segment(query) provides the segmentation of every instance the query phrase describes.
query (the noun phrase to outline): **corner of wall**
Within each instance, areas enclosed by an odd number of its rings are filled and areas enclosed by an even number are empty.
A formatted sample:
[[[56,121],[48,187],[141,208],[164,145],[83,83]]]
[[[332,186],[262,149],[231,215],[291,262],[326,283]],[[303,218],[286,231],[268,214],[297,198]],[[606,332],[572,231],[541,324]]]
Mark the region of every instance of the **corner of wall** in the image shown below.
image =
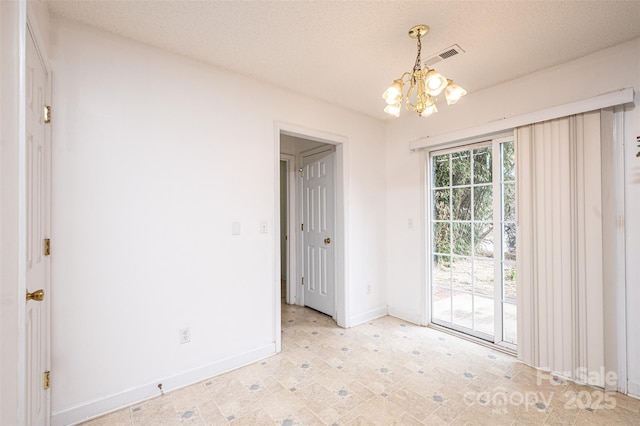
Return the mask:
[[[173,391],[193,384],[206,379],[247,365],[276,354],[275,346],[271,344],[200,367],[158,380],[157,382],[149,383],[111,395],[96,399],[68,409],[52,413],[51,420],[51,426],[61,426],[79,423],[123,408],[159,396],[158,383],[162,384],[163,392]]]

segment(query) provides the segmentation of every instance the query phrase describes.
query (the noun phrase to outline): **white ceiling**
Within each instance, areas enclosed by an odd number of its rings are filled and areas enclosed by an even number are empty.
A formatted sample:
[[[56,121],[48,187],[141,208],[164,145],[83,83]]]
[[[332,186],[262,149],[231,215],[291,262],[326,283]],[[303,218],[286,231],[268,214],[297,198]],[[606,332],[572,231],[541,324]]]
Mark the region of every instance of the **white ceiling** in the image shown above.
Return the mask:
[[[423,40],[423,59],[455,43],[467,52],[434,65],[436,69],[462,86],[471,93],[526,74],[556,65],[640,36],[640,1],[301,1],[144,1],[48,0],[51,14],[75,20],[136,40],[197,59],[381,119],[389,118],[381,112],[385,104],[380,95],[393,79],[412,69],[416,53],[416,42],[407,36],[408,29],[416,24],[428,24],[432,30]]]

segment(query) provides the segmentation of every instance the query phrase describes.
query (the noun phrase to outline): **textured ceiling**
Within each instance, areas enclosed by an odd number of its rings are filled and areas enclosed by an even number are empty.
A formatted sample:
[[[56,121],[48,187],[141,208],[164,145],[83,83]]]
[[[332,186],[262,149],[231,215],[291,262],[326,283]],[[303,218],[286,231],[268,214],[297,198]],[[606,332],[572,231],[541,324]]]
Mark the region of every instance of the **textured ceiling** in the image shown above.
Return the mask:
[[[435,65],[438,71],[457,82],[471,93],[529,73],[556,65],[640,36],[640,1],[284,1],[144,1],[48,0],[51,14],[82,22],[117,34],[212,64],[382,119],[389,118],[381,112],[385,104],[380,95],[394,78],[411,69],[415,60],[416,43],[406,35],[409,28],[420,23],[428,24],[432,30],[423,40],[423,59],[453,44],[459,45],[467,52]]]

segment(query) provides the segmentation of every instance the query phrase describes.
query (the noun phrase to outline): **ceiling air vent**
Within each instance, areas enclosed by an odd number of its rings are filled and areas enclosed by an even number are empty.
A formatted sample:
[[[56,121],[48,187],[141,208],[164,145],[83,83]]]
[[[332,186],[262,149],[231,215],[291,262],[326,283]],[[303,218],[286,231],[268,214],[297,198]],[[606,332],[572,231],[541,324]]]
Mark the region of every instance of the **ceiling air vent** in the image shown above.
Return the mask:
[[[435,64],[439,62],[454,56],[464,53],[464,51],[459,45],[455,44],[451,46],[434,55],[431,56],[424,60],[424,65],[430,67]]]

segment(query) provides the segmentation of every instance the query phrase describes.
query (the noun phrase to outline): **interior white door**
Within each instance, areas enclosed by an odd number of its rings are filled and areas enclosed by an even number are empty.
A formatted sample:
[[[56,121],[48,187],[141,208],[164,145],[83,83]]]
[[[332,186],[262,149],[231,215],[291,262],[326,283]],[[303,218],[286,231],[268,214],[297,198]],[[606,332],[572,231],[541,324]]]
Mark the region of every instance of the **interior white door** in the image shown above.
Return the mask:
[[[335,311],[334,305],[335,285],[334,266],[335,262],[334,221],[335,202],[334,197],[334,173],[333,169],[334,151],[327,151],[303,157],[303,251],[304,273],[304,305],[334,317]]]
[[[25,401],[26,425],[45,425],[49,423],[50,393],[45,375],[50,366],[50,258],[45,251],[45,240],[50,238],[50,142],[45,121],[45,107],[48,91],[48,71],[43,62],[30,32],[28,32],[26,51],[26,78],[25,82],[26,116],[26,138],[25,155],[26,185],[25,189],[26,207],[26,281],[27,295],[25,315],[26,360],[26,396]]]

